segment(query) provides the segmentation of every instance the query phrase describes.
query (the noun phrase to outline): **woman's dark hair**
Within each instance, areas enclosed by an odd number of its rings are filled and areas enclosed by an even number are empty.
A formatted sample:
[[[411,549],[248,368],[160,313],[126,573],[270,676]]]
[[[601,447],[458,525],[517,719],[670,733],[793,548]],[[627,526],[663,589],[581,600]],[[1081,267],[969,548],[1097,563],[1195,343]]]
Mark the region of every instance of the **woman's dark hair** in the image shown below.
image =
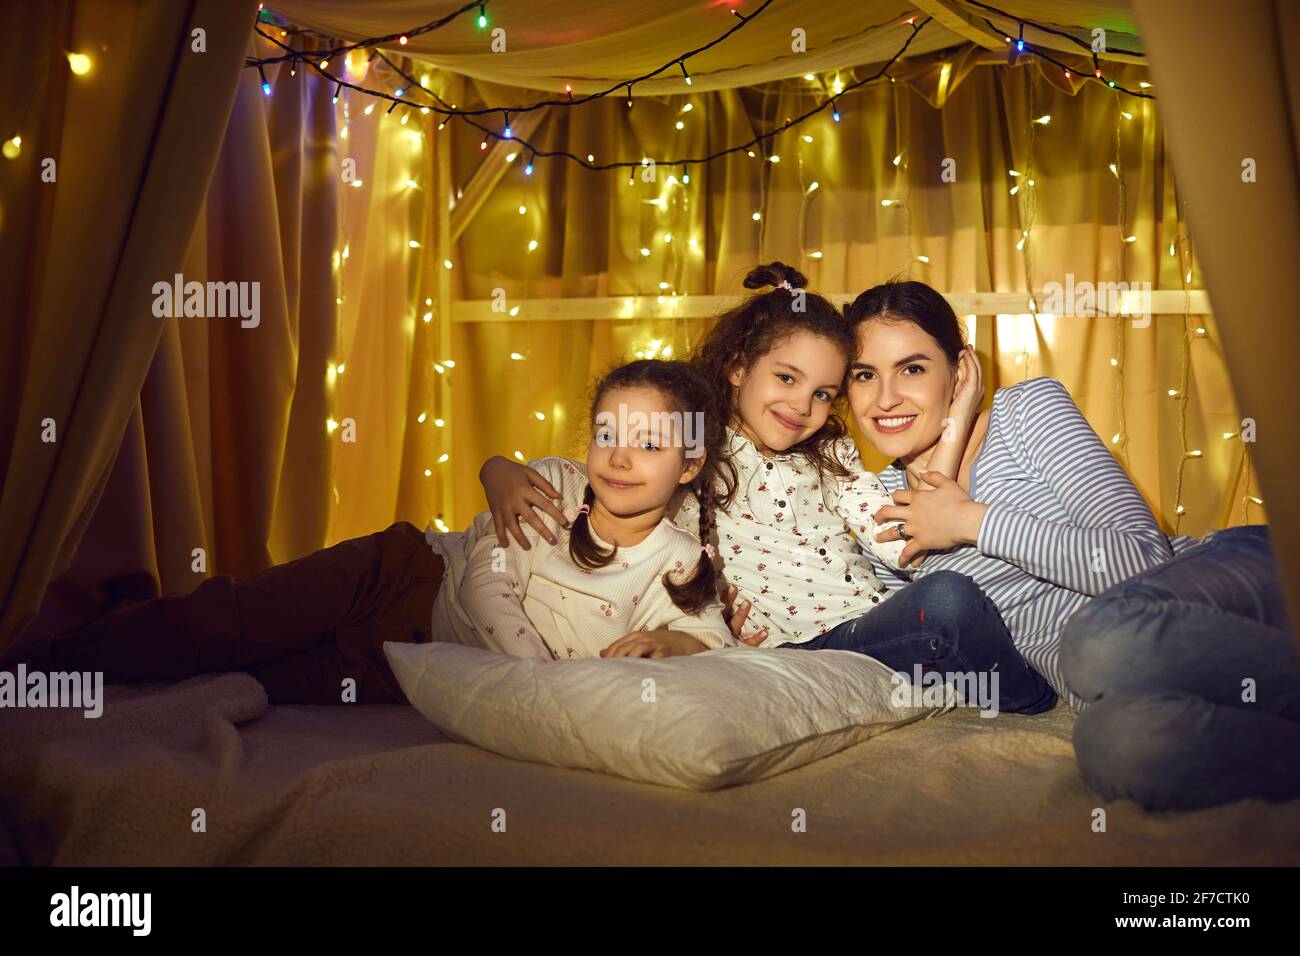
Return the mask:
[[[962,328],[949,302],[939,292],[922,282],[891,279],[860,294],[845,310],[845,316],[854,335],[862,322],[879,318],[888,321],[911,321],[936,340],[951,363],[956,364],[965,343]]]
[[[639,360],[615,368],[600,378],[593,391],[589,420],[595,425],[596,411],[606,393],[613,389],[643,387],[654,389],[664,397],[669,411],[681,412],[683,418],[700,412],[701,432],[693,438],[705,452],[703,465],[689,487],[699,503],[699,538],[702,543],[708,543],[715,508],[728,506],[736,485],[735,471],[726,455],[725,408],[720,404],[710,383],[700,370],[685,361]],[[664,574],[663,583],[675,606],[688,613],[697,613],[718,598],[713,561],[703,549],[690,577],[681,582],[673,581],[670,572]],[[587,513],[580,513],[572,524],[569,537],[569,554],[577,565],[592,570],[607,565],[616,558],[617,546],[605,551],[592,538]],[[594,491],[588,483],[582,500],[589,506],[594,503]]]
[[[728,424],[736,415],[736,388],[729,379],[736,368],[746,371],[783,341],[798,332],[808,332],[833,344],[845,357],[846,369],[856,356],[856,335],[837,308],[825,297],[805,291],[807,280],[799,271],[778,261],[754,268],[744,279],[745,288],[779,287],[753,296],[721,317],[695,348],[690,360],[707,375],[718,395],[723,399]],[[824,475],[844,476],[849,472],[834,454],[834,444],[849,433],[840,415],[832,413],[816,433],[787,450],[787,454],[803,455]],[[842,402],[843,386],[835,404]],[[792,288],[780,287],[783,281]]]

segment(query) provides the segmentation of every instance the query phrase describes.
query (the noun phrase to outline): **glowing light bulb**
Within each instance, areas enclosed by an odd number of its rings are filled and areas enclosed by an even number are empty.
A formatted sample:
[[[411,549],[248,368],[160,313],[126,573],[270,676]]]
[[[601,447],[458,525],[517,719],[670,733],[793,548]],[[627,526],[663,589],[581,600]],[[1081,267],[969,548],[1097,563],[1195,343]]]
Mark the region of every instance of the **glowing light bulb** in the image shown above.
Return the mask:
[[[417,417],[417,423],[424,423],[427,416],[426,412],[422,411]]]
[[[510,353],[510,358],[513,360],[520,361],[524,359],[523,355],[517,352]]]
[[[408,247],[414,249],[421,248],[421,243],[416,240],[408,240]]]
[[[6,159],[15,159],[21,154],[21,135],[15,135],[10,139],[5,141],[0,148],[0,152]]]
[[[1033,120],[1034,124],[1044,125],[1048,125],[1051,120],[1050,114],[1045,114]]]
[[[538,241],[534,239],[529,241],[528,246],[528,251],[530,252],[535,251],[538,246]]]
[[[409,43],[409,38],[405,35],[400,36],[398,41],[400,45],[405,46]]]
[[[83,76],[90,72],[93,64],[91,59],[88,55],[81,53],[68,53],[67,57],[71,71],[76,75]]]

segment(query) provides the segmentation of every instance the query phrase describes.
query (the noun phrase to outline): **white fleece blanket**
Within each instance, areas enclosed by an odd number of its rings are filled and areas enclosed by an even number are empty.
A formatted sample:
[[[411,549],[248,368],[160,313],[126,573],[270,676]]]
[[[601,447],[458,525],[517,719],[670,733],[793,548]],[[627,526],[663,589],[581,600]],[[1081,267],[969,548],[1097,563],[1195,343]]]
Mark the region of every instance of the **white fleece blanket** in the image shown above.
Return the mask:
[[[256,680],[238,673],[205,677],[163,688],[106,688],[105,714],[98,721],[43,711],[0,712],[0,816],[5,822],[0,861],[77,865],[326,864],[1058,864],[1111,865],[1290,864],[1300,863],[1300,800],[1281,805],[1257,801],[1180,814],[1148,814],[1130,802],[1106,805],[1080,780],[1069,739],[1075,715],[1063,705],[1044,715],[986,720],[970,709],[911,723],[786,774],[719,791],[695,792],[637,783],[598,773],[519,762],[446,738],[411,707],[268,706]],[[1092,830],[1096,807],[1107,810],[1106,832]],[[493,832],[495,811],[506,812],[506,832]],[[804,832],[791,828],[795,810],[803,810]],[[194,830],[197,809],[204,810],[205,832]]]

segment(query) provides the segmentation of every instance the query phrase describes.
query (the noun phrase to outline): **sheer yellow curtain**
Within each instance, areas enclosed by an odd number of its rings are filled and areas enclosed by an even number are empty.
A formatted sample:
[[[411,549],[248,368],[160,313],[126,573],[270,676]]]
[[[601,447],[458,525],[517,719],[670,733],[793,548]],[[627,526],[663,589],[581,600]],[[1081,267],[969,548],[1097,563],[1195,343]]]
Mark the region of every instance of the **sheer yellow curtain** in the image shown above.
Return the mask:
[[[636,100],[631,111],[620,98],[547,114],[534,145],[605,160],[658,157],[655,175],[586,171],[567,161],[538,159],[532,177],[512,169],[479,211],[456,250],[461,296],[481,300],[500,294],[519,314],[456,326],[455,402],[472,426],[457,428],[452,463],[460,524],[484,506],[475,475],[485,455],[578,453],[587,386],[596,370],[656,346],[684,354],[708,320],[622,321],[619,305],[593,320],[533,321],[528,302],[552,297],[740,295],[742,275],[757,262],[778,259],[799,267],[819,292],[855,293],[893,275],[921,279],[946,292],[1013,292],[1081,282],[1142,282],[1177,293],[1202,286],[1189,215],[1171,173],[1157,100],[1133,97],[1041,65],[977,65],[989,55],[967,48],[910,62],[896,83],[884,81],[838,99],[840,123],[826,111],[768,145],[689,169],[690,183],[664,157],[700,155],[747,140],[826,100],[825,76],[749,89]],[[1069,387],[1090,421],[1130,472],[1167,530],[1187,533],[1263,519],[1213,316],[1178,313],[1134,319],[1055,317],[1039,302],[1039,314],[974,316],[969,324],[992,389],[1034,375],[1054,375]],[[456,139],[456,181],[468,182],[481,160],[477,133]],[[528,102],[528,92],[477,84],[477,103]],[[1149,78],[1137,67],[1111,67],[1108,74],[1133,91]],[[864,445],[869,463],[883,463]]]

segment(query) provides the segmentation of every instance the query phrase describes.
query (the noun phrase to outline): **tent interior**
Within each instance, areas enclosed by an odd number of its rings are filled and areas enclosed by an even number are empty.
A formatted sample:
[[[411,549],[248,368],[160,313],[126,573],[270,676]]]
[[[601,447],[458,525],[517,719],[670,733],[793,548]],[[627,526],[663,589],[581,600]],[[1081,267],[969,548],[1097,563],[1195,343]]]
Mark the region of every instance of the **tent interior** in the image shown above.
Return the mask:
[[[1300,341],[1295,315],[1300,234],[1300,7],[1285,0],[997,0],[640,0],[584,6],[549,0],[494,0],[434,29],[415,29],[462,6],[424,1],[55,0],[5,7],[0,112],[0,309],[8,329],[0,362],[0,651],[221,573],[238,579],[400,520],[458,531],[487,507],[478,472],[486,458],[582,457],[591,380],[621,358],[684,357],[759,262],[788,262],[838,306],[890,276],[924,280],[949,298],[980,358],[987,392],[1040,375],[1061,380],[1170,535],[1268,523],[1293,620],[1300,620],[1300,501],[1289,484],[1300,425],[1285,394]],[[1071,707],[995,722],[961,711],[897,729],[771,779],[701,794],[509,759],[442,735],[410,707],[271,706],[254,678],[234,672],[170,687],[110,688],[111,712],[95,723],[20,711],[0,717],[0,862],[75,864],[314,863],[603,863],[1132,864],[1273,863],[1300,858],[1300,804],[1251,801],[1176,815],[1108,804],[1110,840],[1091,827],[1099,801],[1075,768]],[[259,319],[155,317],[157,278],[258,281]],[[533,815],[532,840],[496,842],[482,815],[512,795]],[[1076,283],[1104,283],[1146,301],[1146,313],[1090,314]],[[805,806],[821,823],[804,839],[790,840],[789,806]],[[217,839],[190,840],[188,807],[206,806]],[[379,37],[389,40],[308,61],[276,57],[291,49],[316,54]],[[888,463],[857,435],[867,469]],[[34,186],[55,156],[53,185]]]

